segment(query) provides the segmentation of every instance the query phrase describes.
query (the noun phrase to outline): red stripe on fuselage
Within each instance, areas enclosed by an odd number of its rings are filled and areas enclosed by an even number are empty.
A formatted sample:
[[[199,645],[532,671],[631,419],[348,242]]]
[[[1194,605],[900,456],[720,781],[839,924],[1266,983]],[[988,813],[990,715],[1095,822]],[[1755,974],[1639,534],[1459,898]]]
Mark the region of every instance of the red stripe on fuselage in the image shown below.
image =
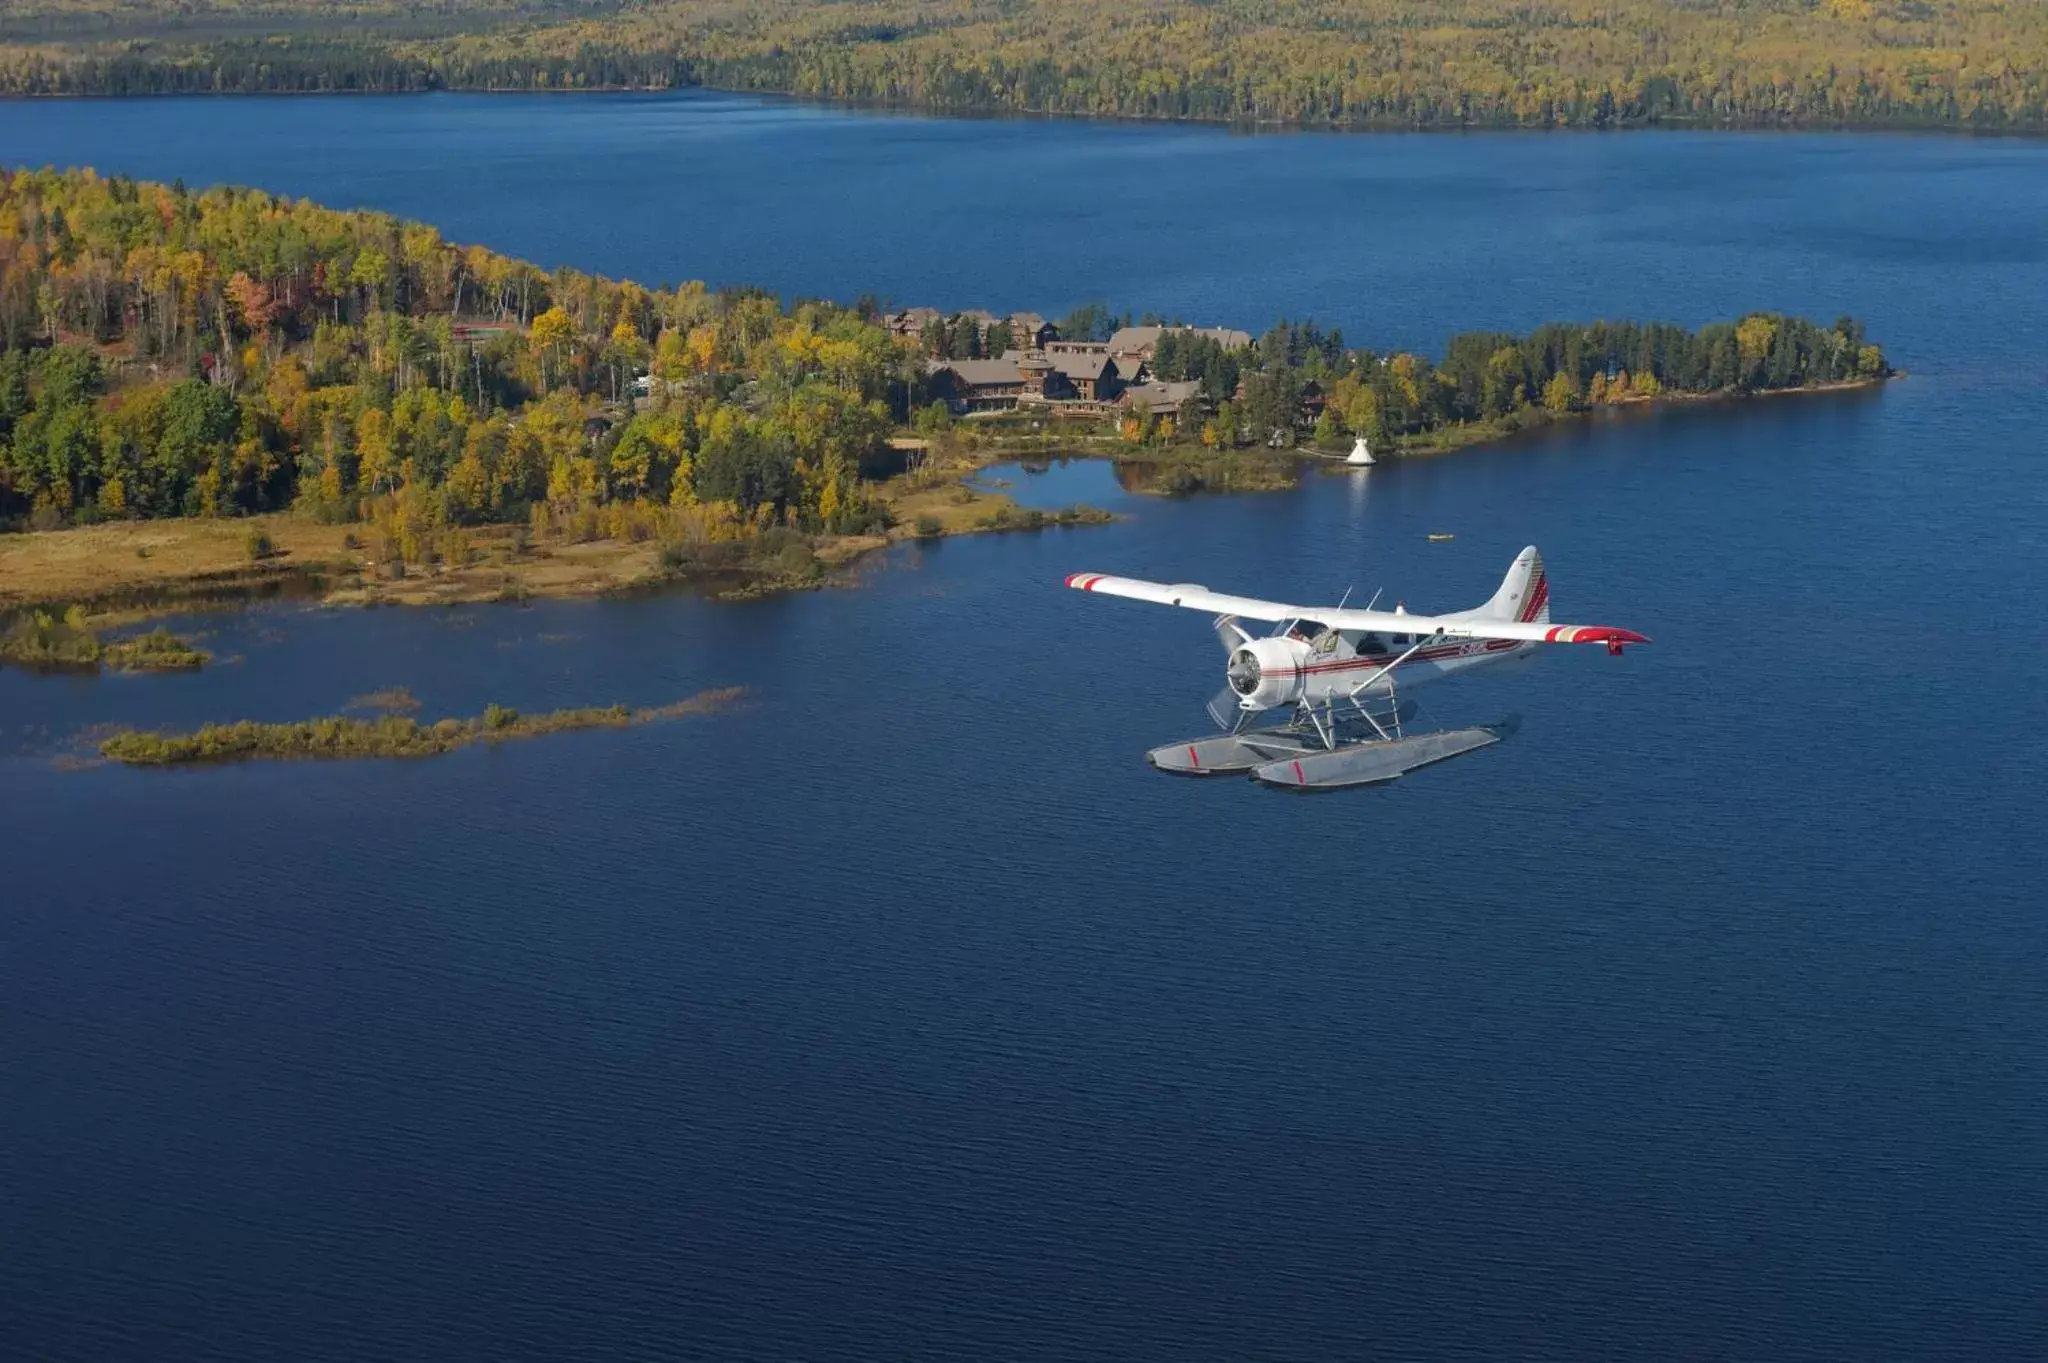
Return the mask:
[[[1305,668],[1290,670],[1304,676],[1316,675],[1367,667],[1383,667],[1401,656],[1396,654],[1383,654],[1356,657],[1311,665]],[[1478,656],[1467,652],[1465,642],[1418,652],[1400,663],[1404,665],[1460,656]],[[1490,653],[1517,647],[1521,641],[1503,640],[1493,640],[1482,643],[1484,651]]]

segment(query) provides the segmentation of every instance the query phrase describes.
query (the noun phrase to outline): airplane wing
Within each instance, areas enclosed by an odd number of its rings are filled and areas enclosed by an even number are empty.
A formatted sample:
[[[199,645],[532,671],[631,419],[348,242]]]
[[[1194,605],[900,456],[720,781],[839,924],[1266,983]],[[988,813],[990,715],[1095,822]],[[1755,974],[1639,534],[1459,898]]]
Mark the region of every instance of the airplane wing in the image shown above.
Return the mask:
[[[1650,640],[1633,631],[1609,626],[1556,624],[1463,616],[1428,616],[1408,613],[1299,605],[1215,593],[1196,583],[1167,584],[1094,573],[1076,573],[1065,579],[1068,588],[1267,622],[1307,618],[1339,630],[1556,643],[1646,643]]]
[[[1167,584],[1093,573],[1076,573],[1065,579],[1068,587],[1080,590],[1267,622],[1276,622],[1315,615],[1309,608],[1212,592],[1198,584]]]

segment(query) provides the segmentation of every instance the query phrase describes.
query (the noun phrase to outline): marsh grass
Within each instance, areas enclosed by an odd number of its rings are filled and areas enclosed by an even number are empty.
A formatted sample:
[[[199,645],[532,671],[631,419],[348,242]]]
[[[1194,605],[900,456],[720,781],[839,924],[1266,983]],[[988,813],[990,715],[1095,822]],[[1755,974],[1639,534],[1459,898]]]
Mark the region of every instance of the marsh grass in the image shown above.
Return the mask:
[[[204,666],[212,660],[212,655],[166,629],[161,627],[144,634],[106,645],[100,655],[103,666],[127,670],[152,671],[193,670]]]
[[[138,671],[194,670],[212,660],[210,654],[164,628],[108,644],[87,623],[83,611],[75,606],[61,613],[48,610],[31,610],[20,615],[0,633],[0,662],[53,670],[97,671],[102,668]]]
[[[164,767],[256,760],[298,760],[429,757],[481,742],[492,743],[584,729],[624,727],[716,711],[744,694],[742,686],[713,689],[661,706],[635,709],[622,705],[565,709],[532,716],[494,703],[480,716],[422,723],[408,715],[384,714],[371,719],[340,715],[284,723],[240,722],[208,725],[192,732],[128,731],[106,738],[98,749],[105,758],[132,766]]]
[[[392,714],[413,713],[421,708],[421,702],[405,687],[396,687],[352,697],[342,708],[346,711],[373,711]]]

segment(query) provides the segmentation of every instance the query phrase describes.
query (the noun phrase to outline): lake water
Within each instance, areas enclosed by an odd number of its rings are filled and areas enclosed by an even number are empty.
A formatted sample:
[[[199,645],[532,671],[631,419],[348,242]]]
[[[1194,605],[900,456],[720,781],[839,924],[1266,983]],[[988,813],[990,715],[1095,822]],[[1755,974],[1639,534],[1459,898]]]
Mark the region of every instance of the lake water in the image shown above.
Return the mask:
[[[1785,399],[1614,422],[1260,496],[1164,501],[1122,495],[1100,464],[998,472],[1034,500],[1113,502],[1120,525],[905,546],[865,565],[858,586],[739,606],[672,596],[429,612],[268,609],[197,621],[229,664],[186,678],[0,676],[0,1095],[0,1354],[43,1358],[2033,1358],[2048,1352],[2048,951],[2040,790],[2048,761],[2048,651],[2035,618],[2048,550],[2048,148],[1953,138],[1701,136],[1238,137],[1214,130],[901,119],[692,96],[0,104],[4,158],[243,182],[432,218],[453,236],[608,272],[1054,312],[1087,297],[1243,325],[1312,312],[1360,341],[1434,346],[1451,329],[1593,315],[1707,320],[1757,305],[1864,316],[1912,377],[1876,395]],[[1222,660],[1200,617],[1063,592],[1064,574],[1095,568],[1310,599],[1384,587],[1416,608],[1476,603],[1526,542],[1545,550],[1558,619],[1633,625],[1657,641],[1618,660],[1585,648],[1419,693],[1433,720],[1526,719],[1511,741],[1380,790],[1308,799],[1151,773],[1143,748],[1200,732]],[[50,759],[90,725],[297,717],[403,684],[434,714],[675,697],[726,683],[749,688],[729,713],[409,763],[63,772]]]

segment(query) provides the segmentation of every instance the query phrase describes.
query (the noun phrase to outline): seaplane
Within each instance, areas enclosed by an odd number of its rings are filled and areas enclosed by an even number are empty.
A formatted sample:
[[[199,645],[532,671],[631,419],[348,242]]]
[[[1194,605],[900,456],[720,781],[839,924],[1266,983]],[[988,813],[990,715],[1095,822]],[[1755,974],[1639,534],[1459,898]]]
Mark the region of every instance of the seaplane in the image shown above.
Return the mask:
[[[1488,746],[1513,732],[1514,721],[1413,735],[1402,728],[1415,711],[1404,691],[1478,667],[1526,657],[1551,644],[1601,644],[1613,655],[1650,640],[1635,631],[1614,626],[1553,624],[1547,575],[1540,552],[1532,545],[1518,555],[1492,598],[1472,610],[1438,615],[1411,614],[1402,603],[1390,611],[1345,606],[1315,607],[1222,594],[1197,584],[1156,582],[1089,572],[1071,574],[1064,585],[1080,591],[1206,612],[1228,656],[1224,687],[1207,707],[1223,735],[1162,745],[1146,754],[1155,767],[1180,776],[1244,775],[1265,784],[1299,791],[1331,790],[1388,781],[1421,767]],[[1243,626],[1246,620],[1275,625],[1273,632],[1258,638]],[[1264,727],[1258,722],[1278,711],[1287,717]]]

